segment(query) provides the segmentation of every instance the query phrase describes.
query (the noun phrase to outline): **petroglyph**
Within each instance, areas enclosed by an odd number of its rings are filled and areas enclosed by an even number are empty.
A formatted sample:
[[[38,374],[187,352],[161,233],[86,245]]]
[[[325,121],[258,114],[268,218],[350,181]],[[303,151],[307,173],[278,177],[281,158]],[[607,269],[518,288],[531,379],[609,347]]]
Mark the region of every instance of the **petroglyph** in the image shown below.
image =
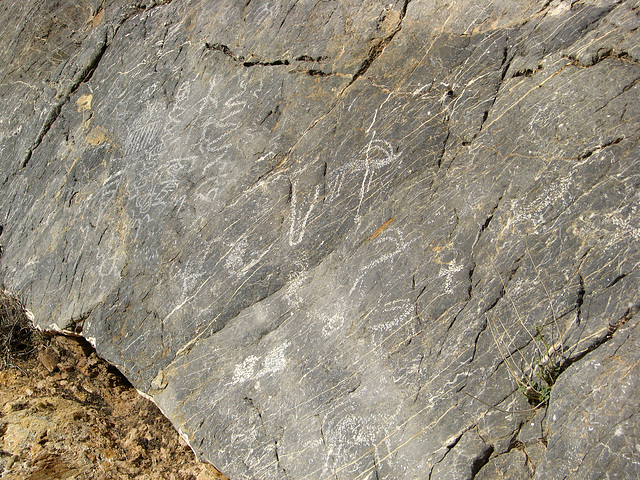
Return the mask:
[[[380,170],[398,161],[401,157],[401,152],[397,151],[390,142],[380,138],[376,138],[377,133],[374,129],[366,146],[349,162],[327,175],[328,193],[325,200],[328,203],[334,202],[340,197],[345,181],[350,182],[357,176],[363,175],[359,181],[358,203],[356,211],[356,218],[360,217],[362,205],[367,194],[372,189],[372,183]],[[375,188],[385,188],[381,185]]]
[[[396,257],[404,251],[411,245],[412,241],[408,241],[402,237],[397,229],[389,228],[380,236],[374,241],[379,251],[387,251],[375,258],[367,264],[363,266],[349,291],[349,295],[352,295],[361,284],[363,280],[367,275],[369,271],[383,264],[392,263]],[[389,245],[393,250],[389,252]]]
[[[322,192],[322,185],[316,185],[314,189],[313,197],[306,202],[306,207],[300,207],[298,203],[300,194],[297,190],[295,184],[292,187],[291,201],[289,238],[289,245],[292,247],[299,245],[302,241],[306,230],[307,224],[312,213],[317,204]]]
[[[451,290],[453,282],[453,278],[455,274],[463,270],[464,267],[456,262],[455,259],[450,262],[448,266],[441,268],[438,277],[444,277],[443,289],[445,293],[451,293]]]
[[[252,380],[257,380],[265,376],[279,372],[286,366],[287,362],[285,355],[285,350],[292,344],[289,342],[285,342],[275,347],[271,350],[263,357],[251,355],[244,359],[241,363],[236,365],[234,371],[231,386],[236,384]]]
[[[385,336],[399,326],[405,324],[407,320],[414,315],[415,306],[406,300],[394,300],[385,304],[380,311],[381,315],[376,317],[377,321],[375,322],[369,322],[369,328],[375,332],[383,334]],[[380,342],[373,340],[377,343]]]
[[[243,258],[244,255],[248,246],[246,237],[243,237],[234,245],[225,260],[225,267],[233,273],[237,273],[242,267],[244,265]]]
[[[322,328],[322,332],[323,336],[328,336],[339,330],[344,324],[345,320],[344,314],[338,313],[330,316],[324,315],[320,317],[320,321],[325,325]]]
[[[638,42],[637,16],[632,1],[541,2],[402,1],[393,6],[374,0],[326,2],[236,0],[148,2],[140,8],[104,1],[98,24],[86,23],[88,10],[69,1],[31,3],[3,0],[0,51],[8,53],[0,87],[1,283],[23,297],[40,326],[73,324],[142,391],[149,392],[200,455],[235,478],[360,480],[380,478],[494,478],[500,472],[515,477],[637,477],[636,447],[625,440],[637,430],[631,382],[621,392],[597,379],[632,378],[637,325],[638,246]],[[508,355],[536,362],[536,327],[555,321],[563,326],[563,341],[580,343],[554,385],[548,406],[533,408],[519,392],[488,326],[491,318],[513,337]],[[595,411],[589,432],[580,413]],[[612,401],[604,402],[586,386],[594,385]],[[55,94],[74,84],[64,102]],[[578,451],[580,462],[566,456]]]
[[[285,288],[283,297],[289,306],[294,308],[298,308],[303,305],[304,301],[300,294],[301,287],[309,281],[309,275],[306,271],[308,268],[308,262],[304,255],[301,255],[295,259],[293,263],[294,267],[290,278]]]

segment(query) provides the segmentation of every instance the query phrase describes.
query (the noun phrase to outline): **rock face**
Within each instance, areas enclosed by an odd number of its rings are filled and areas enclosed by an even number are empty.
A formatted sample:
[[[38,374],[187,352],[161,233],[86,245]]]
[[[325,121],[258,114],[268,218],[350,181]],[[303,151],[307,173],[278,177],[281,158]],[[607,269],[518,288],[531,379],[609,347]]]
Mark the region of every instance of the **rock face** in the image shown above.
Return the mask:
[[[638,438],[640,262],[640,3],[636,1],[430,0],[378,1],[222,0],[27,2],[9,0],[1,2],[0,221],[2,227],[0,281],[23,298],[40,326],[79,330],[141,390],[151,395],[199,456],[233,479],[313,479],[628,478],[640,475]]]

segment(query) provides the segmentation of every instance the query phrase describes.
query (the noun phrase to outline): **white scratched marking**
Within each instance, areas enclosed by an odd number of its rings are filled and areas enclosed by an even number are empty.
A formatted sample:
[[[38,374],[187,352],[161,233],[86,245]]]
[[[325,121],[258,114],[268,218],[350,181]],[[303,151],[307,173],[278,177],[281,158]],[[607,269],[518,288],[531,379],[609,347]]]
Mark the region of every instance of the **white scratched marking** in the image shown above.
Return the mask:
[[[393,93],[390,93],[387,97],[376,110],[372,121],[369,127],[366,131],[366,133],[369,133],[374,124],[375,124],[379,110],[384,106],[391,97]]]
[[[352,295],[353,293],[360,284],[367,273],[372,268],[393,258],[405,250],[409,246],[411,242],[405,243],[396,238],[384,237],[378,237],[376,244],[379,244],[385,242],[391,242],[395,244],[395,251],[381,255],[373,260],[372,262],[362,268],[361,273],[356,279],[349,291],[349,295]],[[388,228],[387,232],[391,232],[392,230]]]
[[[251,355],[245,359],[242,363],[235,366],[233,377],[232,384],[235,384],[249,380],[253,377],[256,364],[260,359],[259,357]]]
[[[384,313],[390,314],[391,320],[387,322],[375,324],[370,324],[371,330],[382,333],[391,331],[396,328],[399,324],[404,323],[413,316],[414,306],[406,300],[401,299],[388,302],[383,308]],[[388,318],[386,314],[384,317]]]
[[[297,195],[295,188],[293,189],[291,201],[291,221],[289,233],[289,245],[292,247],[296,246],[301,243],[305,233],[307,223],[312,212],[320,195],[322,187],[321,185],[317,185],[314,191],[314,196],[302,221],[298,225],[298,222]]]
[[[321,318],[321,320],[324,320],[324,325],[322,330],[322,334],[326,337],[343,326],[345,319],[344,315],[340,313],[330,316],[326,316]]]
[[[388,142],[384,140],[375,140],[376,131],[374,130],[370,141],[366,148],[363,168],[365,172],[362,182],[360,193],[359,203],[356,214],[358,216],[366,193],[368,192],[371,186],[371,181],[377,170],[394,162],[400,157],[400,153],[393,153],[393,146]],[[381,155],[376,157],[376,153]]]
[[[359,202],[356,215],[359,217],[360,209],[366,195],[371,187],[371,182],[378,170],[398,160],[401,156],[401,152],[394,152],[394,146],[388,141],[376,138],[377,132],[374,130],[369,141],[366,146],[360,151],[356,157],[340,167],[332,173],[332,177],[328,182],[328,192],[324,202],[330,203],[335,200],[340,194],[345,180],[360,172],[364,172],[360,187],[359,196]]]
[[[460,272],[463,268],[463,266],[458,264],[454,259],[449,265],[449,266],[445,268],[441,268],[438,276],[441,277],[445,276],[446,278],[444,284],[444,291],[447,293],[451,293],[451,289],[452,285],[453,277],[454,274]]]
[[[232,381],[230,385],[234,385],[251,380],[256,380],[267,375],[279,372],[286,366],[287,362],[285,355],[285,350],[290,346],[290,342],[285,342],[272,349],[263,359],[255,355],[251,355],[246,358],[240,363],[235,365]],[[258,365],[261,365],[261,369],[257,370]]]

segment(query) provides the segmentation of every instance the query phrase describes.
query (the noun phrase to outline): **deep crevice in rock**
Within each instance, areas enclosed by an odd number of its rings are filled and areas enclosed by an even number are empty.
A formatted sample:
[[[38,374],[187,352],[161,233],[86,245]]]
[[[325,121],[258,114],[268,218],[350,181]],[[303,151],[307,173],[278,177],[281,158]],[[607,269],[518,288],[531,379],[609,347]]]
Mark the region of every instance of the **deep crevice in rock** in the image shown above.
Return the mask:
[[[105,30],[104,37],[98,44],[94,52],[89,59],[87,63],[66,88],[59,94],[62,98],[55,103],[48,113],[36,139],[28,150],[20,165],[20,169],[26,168],[31,159],[33,153],[40,145],[60,114],[64,106],[82,84],[89,81],[101,60],[108,46],[107,39],[107,34]]]
[[[580,59],[574,54],[565,55],[564,57],[574,65],[583,68],[589,68],[594,66],[607,59],[616,59],[635,64],[640,66],[640,62],[634,58],[626,51],[616,51],[612,48],[598,50],[595,54],[586,61]]]
[[[372,64],[382,53],[387,45],[392,41],[395,36],[402,28],[402,22],[405,16],[406,16],[407,8],[411,0],[405,0],[403,5],[397,25],[389,35],[376,41],[370,48],[368,55],[363,61],[357,71],[353,75],[351,80],[344,88],[343,92],[359,78],[365,74]]]
[[[237,63],[245,67],[264,66],[284,66],[292,64],[289,59],[283,58],[285,59],[268,60],[262,59],[252,54],[248,57],[241,55],[236,55],[227,45],[219,43],[213,43],[205,42],[205,48],[209,50],[220,52]]]
[[[313,58],[307,55],[302,55],[292,59],[288,58],[284,58],[272,60],[267,60],[251,54],[247,56],[237,54],[227,45],[219,43],[215,43],[205,42],[205,48],[212,51],[216,51],[220,52],[241,66],[249,68],[257,66],[267,67],[286,66],[292,66],[296,63],[319,63],[325,60],[326,57],[321,56]],[[295,73],[303,73],[312,76],[326,77],[336,75],[335,73],[329,73],[317,68],[305,68],[297,66],[290,72]]]
[[[588,158],[595,153],[602,150],[614,145],[619,144],[625,137],[617,137],[615,139],[591,149],[583,153],[578,157],[578,161],[584,160]]]
[[[579,361],[589,354],[593,352],[603,345],[611,340],[618,329],[625,325],[630,320],[640,311],[640,304],[635,304],[627,309],[623,315],[616,321],[609,324],[604,335],[601,336],[578,352],[567,357],[562,364],[558,376],[564,372],[573,364]]]
[[[494,447],[491,445],[487,445],[488,448],[482,452],[475,458],[473,460],[471,466],[471,479],[474,479],[479,472],[489,461],[494,451]]]
[[[582,320],[582,310],[584,302],[585,295],[586,293],[584,280],[580,272],[578,272],[579,282],[579,287],[576,302],[576,325],[579,326]]]

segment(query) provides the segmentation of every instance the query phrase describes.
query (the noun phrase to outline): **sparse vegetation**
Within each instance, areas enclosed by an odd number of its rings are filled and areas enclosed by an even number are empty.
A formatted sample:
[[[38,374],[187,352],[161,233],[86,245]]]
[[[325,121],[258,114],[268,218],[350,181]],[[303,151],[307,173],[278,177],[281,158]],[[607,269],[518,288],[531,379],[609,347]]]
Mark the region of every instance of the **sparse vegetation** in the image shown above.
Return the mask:
[[[34,336],[38,334],[19,299],[9,293],[2,287],[0,290],[0,369],[16,366],[16,361],[24,360],[36,350],[36,346],[34,340]]]
[[[190,449],[155,405],[138,394],[135,389],[117,369],[100,358],[89,343],[81,337],[44,333],[35,329],[20,300],[2,289],[0,296],[0,478],[7,480],[69,478],[80,480],[117,480],[131,477],[141,480],[163,479],[184,480],[222,480],[226,478],[210,465],[198,462]]]
[[[563,338],[551,297],[541,277],[539,269],[532,257],[527,244],[526,252],[540,284],[543,288],[551,310],[551,319],[543,324],[534,326],[536,332],[532,332],[523,319],[502,277],[494,266],[496,272],[503,286],[504,295],[511,304],[517,320],[516,326],[522,329],[530,338],[533,345],[533,356],[524,354],[521,349],[515,347],[515,337],[502,321],[489,318],[489,324],[495,343],[504,362],[512,377],[518,385],[518,391],[523,394],[534,408],[548,405],[553,386],[564,368],[566,360]],[[502,334],[498,331],[497,324],[499,324]],[[520,357],[517,362],[516,356]]]
[[[533,365],[533,371],[527,376],[524,374],[519,382],[519,391],[526,396],[530,404],[535,406],[540,405],[547,405],[549,400],[552,388],[562,370],[564,359],[562,356],[556,358],[549,355],[553,348],[549,346],[543,335],[541,326],[536,326],[536,332],[535,339],[545,346],[545,357],[536,359]],[[546,359],[545,363],[542,362]]]

